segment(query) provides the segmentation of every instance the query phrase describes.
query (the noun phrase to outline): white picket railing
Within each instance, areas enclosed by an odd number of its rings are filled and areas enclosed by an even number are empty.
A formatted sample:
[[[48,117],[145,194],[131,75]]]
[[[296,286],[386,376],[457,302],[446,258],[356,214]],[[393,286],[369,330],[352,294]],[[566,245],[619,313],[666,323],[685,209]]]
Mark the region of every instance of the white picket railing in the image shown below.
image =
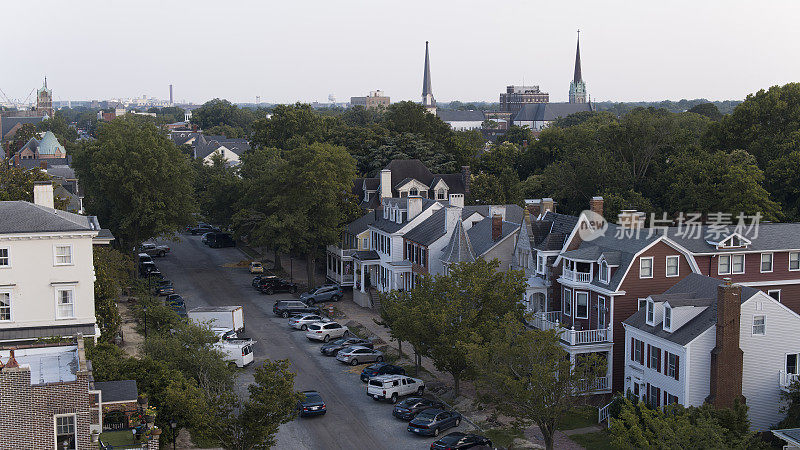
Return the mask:
[[[605,391],[609,390],[609,377],[598,377],[588,380],[584,380],[580,381],[577,387],[579,392],[587,394],[599,391]]]
[[[587,272],[574,271],[574,270],[564,268],[563,275],[566,279],[579,282],[586,283],[591,283],[591,273]]]
[[[560,336],[561,340],[571,345],[576,345],[597,343],[612,342],[611,327],[603,329],[583,330],[566,329],[562,323],[559,323],[560,312],[549,312],[547,313],[535,313],[532,324],[535,328],[543,330],[562,329]]]
[[[791,374],[784,371],[779,371],[779,384],[780,388],[784,390],[789,391],[791,384],[796,380],[800,378],[800,374]]]
[[[607,427],[610,428],[611,426],[611,418],[609,412],[610,407],[613,403],[613,401],[608,404],[598,409],[598,423],[602,423],[607,420]]]

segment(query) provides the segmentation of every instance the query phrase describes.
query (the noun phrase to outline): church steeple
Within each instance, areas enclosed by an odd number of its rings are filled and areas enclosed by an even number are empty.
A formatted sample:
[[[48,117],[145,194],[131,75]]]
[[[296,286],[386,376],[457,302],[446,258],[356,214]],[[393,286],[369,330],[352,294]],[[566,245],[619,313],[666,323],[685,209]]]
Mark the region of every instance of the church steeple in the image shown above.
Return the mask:
[[[576,55],[573,80],[570,82],[569,99],[569,103],[588,103],[588,97],[585,83],[582,78],[580,54],[580,43],[579,38],[580,34],[580,30],[578,30],[578,38],[576,51]]]
[[[575,65],[574,72],[574,77],[573,82],[577,84],[578,82],[582,81],[581,70],[580,49],[580,45],[579,36],[580,32],[578,29],[578,40],[577,45]]]
[[[426,41],[425,59],[424,66],[423,84],[422,93],[422,104],[428,113],[436,114],[436,103],[432,91],[431,82],[428,41]]]

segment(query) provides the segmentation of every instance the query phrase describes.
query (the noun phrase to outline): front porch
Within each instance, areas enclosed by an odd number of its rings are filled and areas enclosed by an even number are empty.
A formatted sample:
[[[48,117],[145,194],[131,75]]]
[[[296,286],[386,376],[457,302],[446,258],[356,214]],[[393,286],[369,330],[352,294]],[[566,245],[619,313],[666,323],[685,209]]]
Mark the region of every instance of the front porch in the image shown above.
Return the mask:
[[[327,251],[326,278],[344,287],[352,287],[354,284],[354,265],[352,256],[357,251],[354,249],[343,249],[337,246],[329,245]]]
[[[559,335],[562,343],[572,346],[578,345],[608,343],[613,342],[611,328],[582,330],[575,330],[574,327],[566,328],[560,321],[561,311],[554,311],[552,312],[544,312],[534,313],[531,325],[535,328],[542,330],[560,330]]]

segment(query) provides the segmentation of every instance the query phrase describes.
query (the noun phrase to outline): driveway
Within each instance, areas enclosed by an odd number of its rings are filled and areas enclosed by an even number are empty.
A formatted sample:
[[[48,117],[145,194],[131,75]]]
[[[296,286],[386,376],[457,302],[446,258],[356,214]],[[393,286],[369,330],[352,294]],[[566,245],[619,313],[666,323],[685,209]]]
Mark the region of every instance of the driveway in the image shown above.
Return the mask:
[[[391,416],[392,405],[375,401],[366,396],[366,385],[358,379],[362,365],[355,368],[343,365],[331,357],[324,357],[319,351],[320,343],[309,341],[301,331],[290,331],[286,320],[273,316],[271,309],[275,300],[291,298],[290,294],[261,295],[250,286],[251,278],[246,267],[235,267],[235,264],[248,258],[236,248],[211,249],[200,242],[200,237],[183,235],[180,242],[169,242],[172,252],[165,257],[155,259],[157,266],[174,284],[176,292],[184,297],[188,309],[200,306],[240,305],[244,307],[246,335],[257,341],[254,348],[255,363],[242,371],[237,381],[237,389],[245,396],[247,384],[252,383],[254,368],[266,359],[290,359],[292,370],[296,373],[295,386],[298,390],[318,390],[328,406],[328,413],[323,416],[299,419],[282,426],[277,437],[277,449],[427,449],[435,439],[416,436],[406,431],[406,423]],[[464,431],[467,425],[463,422],[460,427],[445,432]]]

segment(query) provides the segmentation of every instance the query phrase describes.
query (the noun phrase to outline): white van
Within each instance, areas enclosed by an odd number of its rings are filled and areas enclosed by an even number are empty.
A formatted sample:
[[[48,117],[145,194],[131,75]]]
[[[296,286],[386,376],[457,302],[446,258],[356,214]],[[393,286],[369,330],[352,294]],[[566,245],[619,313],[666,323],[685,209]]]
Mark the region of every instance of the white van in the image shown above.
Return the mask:
[[[237,367],[241,368],[250,364],[254,361],[253,350],[253,345],[257,342],[250,339],[235,338],[233,339],[222,340],[214,344],[213,347],[223,353],[223,359],[235,363]]]
[[[215,306],[197,307],[188,311],[188,316],[190,320],[201,324],[206,323],[215,328],[226,328],[231,329],[238,333],[242,333],[244,329],[243,307],[238,306]]]

